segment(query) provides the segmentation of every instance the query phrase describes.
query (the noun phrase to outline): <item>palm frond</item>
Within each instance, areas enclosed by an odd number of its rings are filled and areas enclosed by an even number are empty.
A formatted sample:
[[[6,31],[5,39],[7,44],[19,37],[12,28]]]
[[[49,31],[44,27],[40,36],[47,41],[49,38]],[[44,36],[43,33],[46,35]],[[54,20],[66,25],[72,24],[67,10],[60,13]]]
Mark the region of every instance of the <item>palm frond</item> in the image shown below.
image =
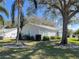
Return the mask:
[[[2,1],[4,0],[0,0],[0,3],[4,2]]]
[[[15,12],[15,11],[17,7],[16,8],[17,4],[17,0],[15,0],[13,4],[12,3],[12,7],[11,16],[12,22],[14,25],[15,20],[14,22]],[[24,3],[24,0],[22,0],[21,4],[23,7]]]
[[[4,25],[4,20],[2,15],[0,15],[0,24],[3,25]]]
[[[4,12],[8,18],[9,15],[8,12],[4,7],[0,6],[0,12]]]
[[[24,3],[24,0],[22,0],[21,4],[23,7]]]
[[[37,1],[36,0],[32,0],[34,1],[35,8],[37,8]]]
[[[16,5],[16,1],[14,1],[13,5],[12,3],[12,7],[11,10],[12,8],[11,15],[12,22],[14,25],[14,21],[15,13]]]

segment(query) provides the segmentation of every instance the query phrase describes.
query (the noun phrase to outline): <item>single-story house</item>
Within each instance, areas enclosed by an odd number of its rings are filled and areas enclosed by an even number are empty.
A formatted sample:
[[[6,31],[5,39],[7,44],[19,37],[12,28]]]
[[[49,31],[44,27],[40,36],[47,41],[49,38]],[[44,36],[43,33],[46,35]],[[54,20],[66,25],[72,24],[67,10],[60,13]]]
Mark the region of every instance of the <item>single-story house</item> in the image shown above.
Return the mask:
[[[29,35],[34,37],[38,34],[40,34],[42,36],[56,36],[57,31],[56,27],[55,27],[53,22],[46,20],[43,19],[43,21],[41,17],[41,19],[37,17],[38,18],[34,17],[29,17],[27,21],[26,21],[24,26],[23,27],[21,32],[23,37],[23,35]],[[4,34],[5,32],[4,37],[16,38],[17,34],[17,28],[12,28],[10,29],[5,29],[4,32]],[[17,24],[16,23],[16,25],[17,25]]]
[[[57,28],[48,26],[35,24],[32,23],[28,23],[30,24],[26,24],[23,28],[21,33],[24,35],[29,35],[34,37],[38,34],[42,36],[56,36],[56,29]]]
[[[57,30],[54,22],[52,21],[50,21],[41,17],[35,16],[31,16],[29,17],[25,17],[25,19],[24,24],[25,24],[23,28],[21,33],[24,35],[29,35],[34,37],[38,34],[40,34],[42,36],[56,36]]]
[[[56,28],[43,25],[41,25],[29,23],[30,24],[26,24],[23,28],[21,32],[23,36],[24,35],[29,35],[34,37],[38,34],[42,36],[55,36],[56,34]],[[9,29],[4,29],[3,34],[4,32],[3,37],[6,38],[11,38],[15,39],[17,35],[17,28],[13,28]]]

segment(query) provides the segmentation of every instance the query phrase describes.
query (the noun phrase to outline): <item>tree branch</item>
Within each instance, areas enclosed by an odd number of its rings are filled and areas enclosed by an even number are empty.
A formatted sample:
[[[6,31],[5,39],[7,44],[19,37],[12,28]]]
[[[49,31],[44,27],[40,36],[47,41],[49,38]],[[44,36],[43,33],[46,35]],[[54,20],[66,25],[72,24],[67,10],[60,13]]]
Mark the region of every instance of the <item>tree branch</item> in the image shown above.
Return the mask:
[[[75,4],[77,2],[75,0],[73,1],[74,0],[69,0],[67,6],[69,6],[70,8],[70,6]]]
[[[63,5],[61,0],[59,0],[59,2],[61,6],[62,9],[63,7]]]
[[[53,6],[52,4],[52,7],[58,9],[61,13],[63,17],[63,15],[65,13],[63,13],[62,9],[58,6],[54,4]]]
[[[69,14],[69,19],[71,19],[75,14],[79,12],[79,10],[74,11],[70,16]]]
[[[64,5],[66,5],[66,0],[63,0]]]

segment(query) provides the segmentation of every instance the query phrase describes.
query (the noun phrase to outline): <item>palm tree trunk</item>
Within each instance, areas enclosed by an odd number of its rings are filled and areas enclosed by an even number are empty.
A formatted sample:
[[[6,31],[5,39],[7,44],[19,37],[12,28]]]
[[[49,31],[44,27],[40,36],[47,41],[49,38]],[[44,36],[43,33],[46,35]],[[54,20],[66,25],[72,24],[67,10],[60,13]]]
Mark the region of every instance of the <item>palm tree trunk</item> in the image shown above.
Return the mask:
[[[21,11],[21,7],[18,7],[18,19],[17,30],[17,36],[16,43],[18,44],[20,37],[20,31],[21,33],[20,24],[20,19]]]
[[[69,19],[65,18],[63,20],[63,28],[62,39],[60,44],[65,45],[67,44],[67,30],[68,20]]]

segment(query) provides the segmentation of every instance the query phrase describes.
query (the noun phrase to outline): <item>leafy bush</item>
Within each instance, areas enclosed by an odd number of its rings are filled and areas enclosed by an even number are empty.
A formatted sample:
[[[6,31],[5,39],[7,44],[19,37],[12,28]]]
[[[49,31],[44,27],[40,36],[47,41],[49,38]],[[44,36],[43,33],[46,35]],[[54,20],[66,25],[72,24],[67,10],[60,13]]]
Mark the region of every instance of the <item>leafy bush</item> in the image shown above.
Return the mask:
[[[34,40],[39,41],[41,40],[41,36],[42,35],[38,34],[36,35],[36,39]]]
[[[49,37],[47,36],[43,36],[43,41],[49,41]]]
[[[49,38],[54,39],[55,39],[55,36],[52,36]]]
[[[61,39],[61,37],[57,36],[56,35],[56,39]]]

